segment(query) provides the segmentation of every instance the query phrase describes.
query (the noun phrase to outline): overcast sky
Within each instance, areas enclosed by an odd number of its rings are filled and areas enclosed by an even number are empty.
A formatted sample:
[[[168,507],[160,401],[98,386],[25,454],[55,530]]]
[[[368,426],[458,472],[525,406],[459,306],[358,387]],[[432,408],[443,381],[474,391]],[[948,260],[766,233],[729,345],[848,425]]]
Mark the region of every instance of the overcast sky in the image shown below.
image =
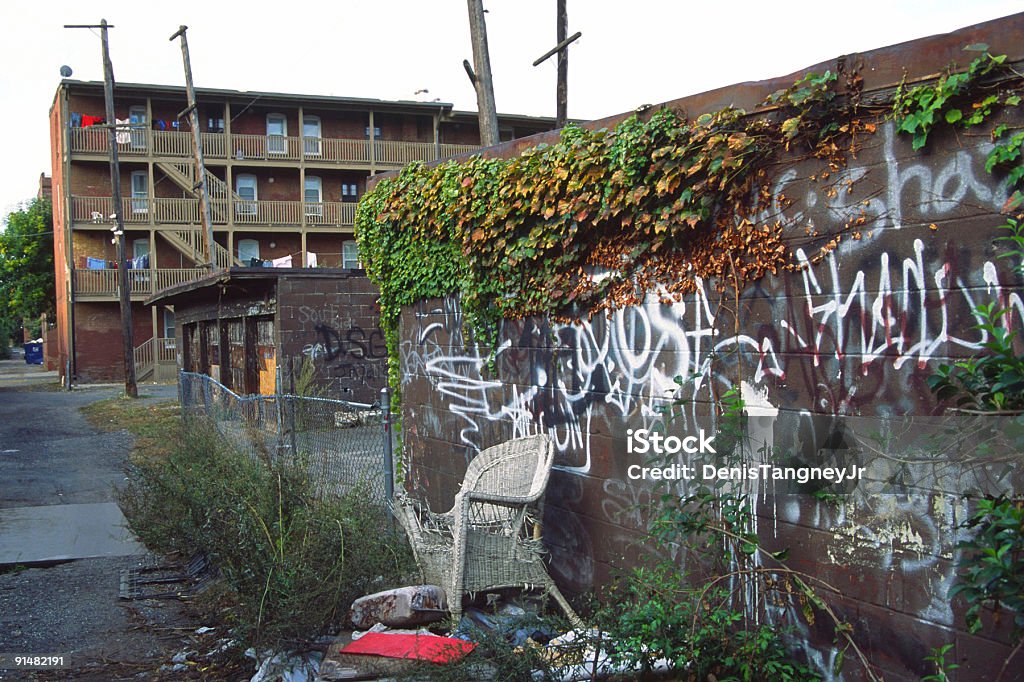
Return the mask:
[[[187,25],[195,85],[204,87],[395,99],[438,98],[460,109],[475,110],[475,95],[462,67],[462,59],[472,59],[465,0],[310,0],[274,3],[121,1],[5,0],[0,9],[0,102],[0,130],[4,131],[7,157],[0,165],[0,207],[3,216],[36,193],[39,173],[50,173],[48,115],[62,64],[72,67],[74,79],[103,80],[99,32],[63,29],[63,24],[110,22],[111,54],[117,81],[184,85],[180,45],[167,39],[182,24]],[[738,0],[700,3],[663,0],[568,0],[569,32],[582,31],[583,36],[570,50],[569,117],[594,119],[734,83],[784,75],[843,54],[863,51],[966,26],[1021,11],[1021,3],[1008,0],[862,0],[853,4],[820,1]],[[555,59],[533,68],[531,62],[555,44],[555,0],[484,0],[498,111],[554,116]]]

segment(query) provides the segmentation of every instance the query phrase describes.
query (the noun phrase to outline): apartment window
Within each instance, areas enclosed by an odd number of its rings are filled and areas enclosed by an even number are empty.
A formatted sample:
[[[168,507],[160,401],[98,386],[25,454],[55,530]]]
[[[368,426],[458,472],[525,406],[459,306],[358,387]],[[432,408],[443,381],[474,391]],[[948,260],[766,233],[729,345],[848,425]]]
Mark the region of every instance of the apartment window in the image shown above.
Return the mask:
[[[137,105],[129,107],[130,139],[130,144],[133,149],[145,149],[148,123],[147,110],[144,105]]]
[[[174,341],[176,334],[176,322],[174,310],[170,308],[164,308],[163,314],[164,326],[165,348],[174,348]],[[167,340],[171,341],[168,344]]]
[[[322,130],[321,119],[317,116],[308,115],[303,117],[303,147],[305,156],[320,156],[322,152]]]
[[[134,260],[150,253],[150,244],[148,238],[139,238],[132,241],[132,256]]]
[[[260,259],[260,250],[259,241],[255,239],[242,239],[237,242],[238,259],[242,262],[244,266],[248,266],[252,259]]]
[[[149,199],[148,186],[148,171],[133,171],[130,176],[131,182],[131,205],[133,214],[144,214],[148,212]]]
[[[241,201],[236,203],[236,214],[243,215],[255,215],[257,212],[257,180],[255,176],[250,174],[238,174],[235,179],[236,186],[235,191]]]
[[[359,258],[358,244],[353,240],[347,240],[343,242],[342,259],[342,268],[362,268]]]
[[[285,154],[287,151],[287,120],[284,114],[268,114],[266,118],[267,142],[267,150],[269,154]]]
[[[306,176],[304,184],[304,203],[306,216],[315,217],[322,217],[323,213],[322,196],[322,181],[320,177],[316,176]]]
[[[381,139],[381,128],[376,125],[373,129],[374,133],[373,132],[374,139]],[[365,135],[366,139],[370,139],[370,128],[368,125],[365,129]]]
[[[225,133],[225,123],[223,117],[209,116],[207,120],[207,131],[213,133]]]
[[[358,199],[358,185],[355,183],[343,183],[341,185],[341,200],[344,202],[356,202]]]

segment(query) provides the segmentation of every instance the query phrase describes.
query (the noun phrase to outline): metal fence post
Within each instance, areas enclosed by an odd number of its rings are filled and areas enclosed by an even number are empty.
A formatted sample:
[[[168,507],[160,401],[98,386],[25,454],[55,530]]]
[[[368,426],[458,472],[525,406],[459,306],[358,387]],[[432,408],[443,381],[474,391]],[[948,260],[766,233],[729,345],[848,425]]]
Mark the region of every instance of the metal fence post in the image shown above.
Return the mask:
[[[208,381],[204,381],[203,386],[203,413],[205,418],[209,419],[213,419],[211,404],[213,399],[212,396],[212,384]]]
[[[282,452],[285,447],[283,443],[284,428],[282,411],[284,406],[282,375],[282,368],[279,363],[275,369],[275,391],[274,400],[276,408],[276,446],[275,451],[278,459],[282,459]]]
[[[295,412],[298,406],[303,404],[301,398],[296,396],[294,370],[292,356],[287,356],[287,365],[289,377],[288,402],[288,426],[290,437],[289,441],[291,450],[291,455],[294,462],[298,455],[297,445],[296,420]],[[282,385],[282,393],[284,393]]]
[[[384,468],[386,503],[389,509],[392,508],[394,493],[394,471],[391,408],[391,398],[389,388],[385,387],[381,389],[381,403],[382,415],[384,455]]]

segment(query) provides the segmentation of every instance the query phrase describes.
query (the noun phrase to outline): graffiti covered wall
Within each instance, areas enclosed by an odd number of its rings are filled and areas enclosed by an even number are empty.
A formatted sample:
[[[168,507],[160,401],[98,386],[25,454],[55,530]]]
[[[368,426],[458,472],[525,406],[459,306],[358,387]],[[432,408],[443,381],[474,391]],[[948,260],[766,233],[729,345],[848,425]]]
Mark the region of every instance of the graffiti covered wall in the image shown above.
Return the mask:
[[[386,345],[379,325],[378,290],[364,275],[345,274],[317,279],[282,278],[278,286],[279,326],[283,355],[295,372],[299,372],[303,362],[312,363],[314,379],[325,397],[371,403],[379,398],[379,392],[386,384]]]
[[[997,241],[1009,191],[985,169],[990,127],[973,134],[934,133],[926,151],[916,153],[890,122],[881,122],[841,168],[797,157],[774,170],[772,200],[759,217],[765,225],[782,220],[792,253],[809,265],[801,271],[765,278],[742,291],[735,301],[706,282],[697,293],[669,306],[653,302],[565,326],[537,318],[504,323],[493,371],[487,368],[486,352],[466,341],[457,300],[426,300],[403,311],[400,352],[404,396],[402,410],[408,485],[423,490],[438,509],[453,497],[467,462],[479,449],[508,437],[542,430],[554,436],[559,456],[547,498],[545,533],[554,577],[571,591],[586,591],[608,582],[624,555],[663,555],[671,549],[638,543],[645,520],[638,506],[650,498],[652,485],[629,474],[644,458],[629,451],[629,430],[665,428],[680,435],[716,427],[709,405],[729,386],[738,386],[769,446],[818,458],[840,449],[833,436],[857,421],[860,434],[897,421],[906,432],[923,431],[910,420],[942,412],[925,382],[938,365],[976,354],[988,337],[976,328],[975,307],[993,302],[1011,311],[1004,323],[1019,329],[1024,311],[1022,282]],[[766,546],[791,548],[791,567],[813,574],[838,589],[829,601],[850,623],[886,679],[916,679],[928,671],[923,660],[932,648],[952,641],[965,680],[996,673],[1009,652],[1003,626],[968,635],[961,611],[948,598],[968,507],[963,492],[1020,490],[1017,470],[989,487],[945,474],[929,476],[924,484],[821,501],[810,494],[780,494],[765,483],[751,485],[760,537]],[[810,626],[781,609],[773,616],[795,627],[812,663],[830,676],[835,654],[830,628]],[[813,266],[809,235],[840,235],[839,246]],[[893,481],[893,464],[867,452],[865,461],[878,481]],[[679,395],[689,399],[666,426],[663,411]],[[1001,113],[1001,121],[1020,126],[1020,110]],[[977,40],[976,32],[942,39],[949,42]],[[836,677],[859,678],[855,663]],[[672,104],[696,114],[686,100]]]

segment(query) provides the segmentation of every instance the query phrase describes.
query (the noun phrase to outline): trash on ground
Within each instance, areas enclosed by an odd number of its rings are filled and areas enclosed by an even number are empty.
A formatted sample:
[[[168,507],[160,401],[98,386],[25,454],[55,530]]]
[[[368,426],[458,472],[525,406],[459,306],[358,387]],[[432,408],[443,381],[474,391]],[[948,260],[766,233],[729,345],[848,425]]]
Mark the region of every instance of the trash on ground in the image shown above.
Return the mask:
[[[471,652],[476,647],[474,643],[459,639],[430,634],[400,634],[388,632],[368,632],[342,649],[339,653],[378,656],[393,658],[420,660],[443,664],[458,660]]]
[[[513,647],[523,646],[529,639],[538,644],[545,644],[558,633],[535,614],[515,604],[503,604],[493,615],[474,607],[466,608],[458,626],[451,634],[452,637],[473,641],[478,641],[480,631],[499,634]]]
[[[282,653],[273,654],[266,652],[262,661],[257,659],[258,669],[249,682],[313,682],[317,679],[322,657],[321,652],[312,652],[302,655],[290,655]],[[257,658],[254,649],[251,648],[244,653],[251,658]]]
[[[208,587],[218,573],[207,555],[203,553],[196,553],[190,558],[183,573],[179,566],[162,563],[161,559],[155,558],[138,567],[124,569],[119,572],[119,598],[127,600],[150,599],[186,599],[194,596]]]

